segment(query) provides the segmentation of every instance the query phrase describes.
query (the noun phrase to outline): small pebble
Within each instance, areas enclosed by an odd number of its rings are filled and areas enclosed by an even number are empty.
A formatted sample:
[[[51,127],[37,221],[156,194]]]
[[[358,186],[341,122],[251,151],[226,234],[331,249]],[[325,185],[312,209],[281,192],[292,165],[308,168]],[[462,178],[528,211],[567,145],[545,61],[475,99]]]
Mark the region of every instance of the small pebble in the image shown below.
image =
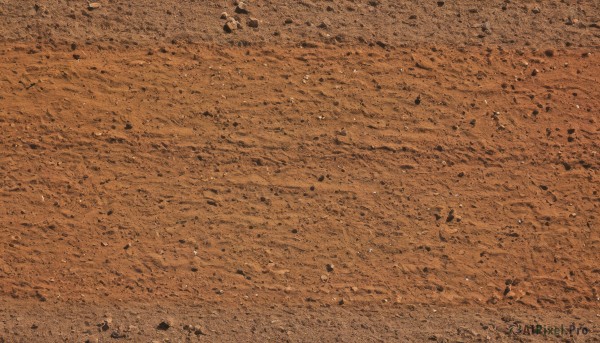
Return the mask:
[[[258,28],[259,24],[259,23],[258,19],[254,18],[250,18],[247,22],[247,26],[253,28]]]
[[[249,12],[247,6],[244,2],[239,2],[235,9],[235,12],[239,14],[248,14]]]
[[[157,330],[165,331],[169,329],[172,325],[171,321],[167,320],[160,322],[157,327]]]
[[[93,10],[101,8],[102,5],[98,2],[90,2],[92,3],[88,3],[88,10]]]

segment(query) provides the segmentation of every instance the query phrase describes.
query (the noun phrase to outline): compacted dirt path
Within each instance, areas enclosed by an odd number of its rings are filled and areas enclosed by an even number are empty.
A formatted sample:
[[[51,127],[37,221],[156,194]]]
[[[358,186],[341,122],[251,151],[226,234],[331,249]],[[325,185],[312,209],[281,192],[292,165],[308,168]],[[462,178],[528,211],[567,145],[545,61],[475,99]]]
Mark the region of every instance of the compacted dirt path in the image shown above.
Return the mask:
[[[299,1],[288,5],[259,0],[245,4],[247,15],[228,2],[99,2],[60,1],[56,4],[0,1],[0,198],[0,341],[294,341],[596,341],[600,339],[599,135],[600,9],[595,1],[533,2],[478,2]],[[221,12],[234,17],[240,28],[226,34]],[[532,333],[526,325],[541,326]]]

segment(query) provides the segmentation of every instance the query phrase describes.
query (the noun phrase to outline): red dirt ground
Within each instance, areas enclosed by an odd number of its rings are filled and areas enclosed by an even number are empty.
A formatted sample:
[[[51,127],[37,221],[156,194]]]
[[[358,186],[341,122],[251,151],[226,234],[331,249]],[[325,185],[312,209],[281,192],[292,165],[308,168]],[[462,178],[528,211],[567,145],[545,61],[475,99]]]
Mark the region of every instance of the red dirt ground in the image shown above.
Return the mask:
[[[312,341],[600,341],[599,135],[600,4],[594,1],[533,2],[471,1],[420,2],[356,1],[249,1],[250,14],[238,15],[244,29],[225,34],[220,12],[234,14],[231,2],[171,1],[103,1],[99,9],[88,10],[85,1],[0,2],[0,264],[0,341]],[[589,334],[531,335],[510,333],[508,327],[517,324],[587,328]],[[257,17],[259,28],[247,28],[245,19]]]

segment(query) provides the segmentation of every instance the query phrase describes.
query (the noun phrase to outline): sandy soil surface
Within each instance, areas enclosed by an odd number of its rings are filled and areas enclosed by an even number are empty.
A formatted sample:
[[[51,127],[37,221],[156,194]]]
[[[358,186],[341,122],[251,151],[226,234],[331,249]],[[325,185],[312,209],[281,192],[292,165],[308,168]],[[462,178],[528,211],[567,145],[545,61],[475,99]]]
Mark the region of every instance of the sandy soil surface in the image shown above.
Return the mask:
[[[0,9],[0,341],[236,341],[441,341],[600,341],[599,139],[600,135],[600,3],[593,1],[404,1],[251,1],[236,8],[231,2],[173,1],[32,2],[3,0]],[[565,327],[559,334],[529,334],[510,330],[526,326]]]

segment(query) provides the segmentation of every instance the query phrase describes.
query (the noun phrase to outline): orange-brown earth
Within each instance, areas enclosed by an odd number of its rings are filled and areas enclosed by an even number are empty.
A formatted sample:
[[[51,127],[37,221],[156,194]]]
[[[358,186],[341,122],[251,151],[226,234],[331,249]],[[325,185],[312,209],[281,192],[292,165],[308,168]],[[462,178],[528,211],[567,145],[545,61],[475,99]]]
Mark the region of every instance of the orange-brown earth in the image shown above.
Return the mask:
[[[220,12],[234,13],[232,3],[107,1],[90,11],[85,3],[62,1],[57,4],[4,1],[0,10],[3,38],[0,45],[0,229],[0,341],[234,341],[474,341],[599,340],[600,327],[599,142],[599,4],[595,2],[497,2],[492,5],[469,1],[420,4],[416,2],[249,2],[250,14],[237,18],[258,17],[259,27],[224,33]],[[507,328],[514,323],[587,327],[588,335],[535,336],[510,334]]]

